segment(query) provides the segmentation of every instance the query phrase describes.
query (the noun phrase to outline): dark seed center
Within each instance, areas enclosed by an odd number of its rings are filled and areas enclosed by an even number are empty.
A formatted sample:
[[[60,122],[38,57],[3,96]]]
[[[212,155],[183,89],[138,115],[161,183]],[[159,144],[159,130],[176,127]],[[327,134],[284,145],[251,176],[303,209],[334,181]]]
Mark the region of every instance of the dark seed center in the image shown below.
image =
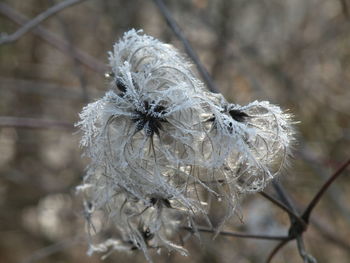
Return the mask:
[[[229,111],[230,116],[236,121],[239,122],[244,122],[249,115],[243,112],[243,111],[233,109]]]
[[[154,106],[153,111],[152,113],[151,109],[152,111],[152,105],[150,105],[148,101],[144,101],[144,111],[136,110],[135,111],[135,116],[132,120],[136,123],[136,128],[135,133],[142,130],[143,129],[145,130],[146,136],[152,137],[155,133],[159,136],[160,131],[162,128],[162,122],[167,122],[164,116],[155,116],[154,113],[164,114],[166,113],[166,109],[163,105],[158,105]]]

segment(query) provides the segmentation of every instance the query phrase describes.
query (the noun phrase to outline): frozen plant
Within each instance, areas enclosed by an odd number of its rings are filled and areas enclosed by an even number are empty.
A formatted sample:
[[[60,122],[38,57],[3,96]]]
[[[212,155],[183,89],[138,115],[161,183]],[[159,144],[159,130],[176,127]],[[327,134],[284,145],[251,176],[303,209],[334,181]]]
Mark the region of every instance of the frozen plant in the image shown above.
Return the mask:
[[[77,124],[82,132],[81,145],[90,161],[84,181],[78,188],[85,198],[85,213],[90,241],[89,253],[103,252],[107,255],[114,250],[142,250],[150,262],[149,249],[159,250],[165,248],[187,254],[185,249],[173,241],[181,226],[189,226],[196,230],[196,224],[204,219],[210,227],[219,227],[233,215],[241,195],[262,190],[268,182],[278,174],[290,153],[290,145],[293,139],[293,130],[291,126],[290,115],[282,112],[280,108],[267,102],[254,102],[244,106],[229,103],[220,95],[205,91],[203,85],[194,75],[188,62],[174,48],[138,31],[130,30],[114,47],[114,51],[108,55],[112,72],[108,74],[110,81],[110,89],[101,99],[87,105],[80,114],[80,120]],[[214,200],[219,200],[224,207],[226,215],[220,224],[213,226],[210,220],[209,209]],[[102,238],[106,233],[112,238]]]
[[[215,98],[213,113],[213,117],[207,121],[211,124],[209,134],[210,143],[226,146],[216,155],[224,155],[225,162],[222,166],[226,178],[236,178],[234,182],[240,193],[262,191],[267,183],[277,175],[286,165],[288,158],[291,154],[291,145],[293,141],[294,131],[292,124],[292,116],[288,113],[283,112],[278,106],[273,105],[266,101],[259,102],[255,101],[245,106],[229,103],[220,95],[216,95],[219,99]]]

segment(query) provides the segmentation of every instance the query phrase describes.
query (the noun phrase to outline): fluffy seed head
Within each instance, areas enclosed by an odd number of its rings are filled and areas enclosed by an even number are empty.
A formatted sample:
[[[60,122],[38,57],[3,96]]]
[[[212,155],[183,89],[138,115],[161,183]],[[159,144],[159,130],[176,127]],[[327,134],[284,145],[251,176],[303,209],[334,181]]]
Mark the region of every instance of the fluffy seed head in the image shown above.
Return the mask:
[[[201,82],[194,77],[189,63],[174,48],[138,31],[131,30],[115,45],[113,52],[108,54],[112,71],[108,76],[110,80],[110,90],[100,99],[85,106],[80,114],[80,120],[77,124],[82,132],[81,145],[90,161],[83,184],[77,188],[83,193],[85,200],[85,213],[90,239],[90,253],[118,250],[142,250],[150,262],[149,250],[165,248],[187,254],[186,250],[173,242],[174,234],[180,225],[191,225],[195,230],[198,219],[203,218],[211,225],[208,215],[212,201],[220,201],[225,211],[224,223],[234,212],[241,194],[263,190],[268,181],[278,174],[290,153],[290,146],[293,139],[293,132],[290,117],[278,107],[267,102],[253,102],[245,106],[228,103],[223,96],[205,91]],[[106,231],[113,237],[106,240],[100,239]]]

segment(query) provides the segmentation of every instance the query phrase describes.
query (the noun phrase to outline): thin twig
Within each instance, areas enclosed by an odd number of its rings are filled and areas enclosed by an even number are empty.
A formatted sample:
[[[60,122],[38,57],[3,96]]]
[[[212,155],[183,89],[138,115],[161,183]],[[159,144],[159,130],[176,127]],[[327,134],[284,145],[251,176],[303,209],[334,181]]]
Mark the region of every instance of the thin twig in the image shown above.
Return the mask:
[[[4,44],[13,42],[17,40],[25,34],[53,15],[67,8],[87,0],[67,0],[62,2],[61,2],[49,8],[45,11],[41,13],[21,27],[20,27],[17,31],[10,35],[4,35],[0,37],[0,44]]]
[[[282,241],[270,252],[270,253],[266,261],[266,263],[270,263],[279,250],[285,246],[291,239],[287,239]]]
[[[34,28],[32,32],[39,37],[68,56],[72,56],[78,60],[78,61],[97,73],[104,74],[108,69],[105,64],[100,62],[88,54],[80,50],[75,47],[71,49],[68,43],[64,41],[56,35],[49,31],[43,28],[43,27],[39,25]],[[4,3],[0,3],[0,13],[8,18],[17,24],[22,25],[26,24],[28,22],[28,18],[23,15]]]
[[[276,199],[270,195],[264,192],[260,192],[260,195],[267,199],[286,212],[291,216],[293,216],[300,224],[305,225],[307,225],[306,224],[300,216],[293,211],[288,207],[281,202]]]
[[[272,184],[274,188],[282,203],[286,205],[288,207],[295,213],[297,213],[297,211],[294,205],[290,199],[290,198],[284,188],[278,181],[274,179],[272,182]]]
[[[311,255],[306,252],[303,240],[301,235],[300,235],[296,237],[297,245],[298,250],[300,255],[305,263],[317,263],[316,259]]]
[[[56,128],[72,130],[74,128],[72,124],[73,123],[68,122],[52,120],[37,119],[31,118],[13,117],[5,116],[1,116],[0,119],[0,127],[11,127],[20,128],[41,129],[58,129]]]
[[[312,211],[317,204],[318,203],[325,192],[330,186],[341,174],[348,166],[350,163],[350,159],[349,159],[335,172],[334,173],[324,184],[311,201],[308,206],[305,210],[302,216],[305,222],[308,222]]]
[[[289,240],[289,237],[287,236],[279,236],[267,235],[253,234],[249,234],[237,232],[221,231],[217,234],[223,236],[227,236],[243,238],[259,239],[268,240],[272,240],[274,241],[278,240],[280,241],[285,240]],[[196,230],[200,232],[209,233],[216,233],[216,230],[209,228],[201,227],[197,227]],[[191,227],[183,226],[182,229],[192,232],[196,231]]]
[[[315,174],[320,175],[321,179],[326,180],[329,178],[329,174],[326,173],[325,168],[322,161],[319,160],[316,153],[304,143],[303,144],[302,138],[299,138],[299,144],[305,146],[300,149],[299,154],[308,165],[313,169]],[[349,208],[345,202],[345,205],[342,199],[343,194],[343,190],[334,181],[331,188],[329,188],[326,194],[328,194],[330,198],[333,202],[335,206],[334,206],[341,214],[345,218],[350,222],[350,206]]]
[[[288,232],[289,237],[293,238],[293,239],[301,235],[307,228],[308,222],[307,222],[303,220],[298,220],[299,217],[292,216],[291,214],[288,214],[290,221],[289,234]],[[295,214],[299,214],[295,206],[290,199],[290,198],[287,193],[283,187],[278,181],[274,180],[273,181],[273,185],[282,202]]]
[[[162,0],[153,0],[154,2],[165,19],[167,23],[177,37],[183,44],[187,54],[193,61],[196,65],[199,72],[207,85],[208,89],[213,92],[218,92],[218,90],[210,75],[201,62],[198,56],[194,50],[191,46],[189,42],[182,32],[181,30]]]

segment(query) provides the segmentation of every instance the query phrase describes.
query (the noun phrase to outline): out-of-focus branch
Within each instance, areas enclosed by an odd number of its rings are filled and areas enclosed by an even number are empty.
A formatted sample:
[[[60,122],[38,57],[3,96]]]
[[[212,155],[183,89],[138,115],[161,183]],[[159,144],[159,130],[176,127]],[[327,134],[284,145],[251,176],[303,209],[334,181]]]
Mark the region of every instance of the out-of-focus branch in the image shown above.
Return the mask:
[[[172,15],[167,8],[162,0],[153,0],[154,2],[165,19],[167,23],[177,37],[183,44],[187,54],[193,61],[196,65],[199,72],[207,85],[208,89],[213,92],[218,92],[218,90],[210,75],[201,62],[198,56],[194,50],[191,46],[189,42],[182,32]]]
[[[340,0],[342,9],[342,11],[345,17],[348,19],[350,18],[349,13],[349,9],[348,5],[347,0]]]
[[[32,32],[48,43],[64,53],[69,56],[73,56],[75,58],[80,62],[92,70],[101,74],[103,74],[108,70],[105,64],[102,63],[86,53],[74,47],[70,48],[69,44],[51,32],[43,28],[43,27],[39,25],[34,28]],[[0,3],[0,13],[19,25],[23,25],[29,20],[25,16],[21,14],[9,6],[3,3]]]
[[[89,92],[88,94],[86,79],[82,70],[79,62],[74,56],[74,47],[71,33],[69,28],[66,22],[63,18],[62,20],[61,14],[57,14],[56,17],[62,28],[65,40],[66,40],[69,48],[70,55],[73,61],[75,66],[74,69],[75,74],[79,80],[82,91],[82,99],[86,104],[89,100]],[[54,3],[54,0],[51,0],[52,3]]]
[[[67,240],[55,243],[46,247],[40,249],[34,252],[33,254],[21,261],[21,263],[29,263],[36,262],[49,256],[63,250],[74,246],[86,240],[86,237],[78,236]]]
[[[31,30],[50,17],[63,10],[67,8],[87,0],[67,0],[62,2],[61,2],[51,7],[45,11],[41,13],[18,29],[17,31],[10,35],[5,35],[3,34],[0,38],[0,44],[4,44],[13,42],[17,40],[25,34]]]
[[[350,253],[350,244],[348,240],[346,241],[342,238],[336,233],[330,229],[329,225],[322,222],[322,221],[311,218],[310,221],[311,225],[315,227],[320,233],[324,238],[342,248],[349,253]]]
[[[50,120],[39,119],[31,118],[13,117],[5,116],[1,116],[0,119],[0,127],[11,127],[20,128],[41,129],[66,129],[70,130],[74,129],[72,123],[62,121]]]
[[[237,232],[221,231],[217,234],[223,236],[228,236],[242,238],[259,239],[275,241],[289,240],[290,238],[287,236],[276,236],[270,235],[250,234]],[[200,232],[209,233],[216,233],[216,231],[214,229],[202,227],[197,227],[196,230]],[[192,232],[196,231],[193,228],[185,226],[183,226],[182,229]]]
[[[25,94],[35,94],[35,96],[43,96],[43,97],[55,100],[64,100],[68,102],[75,101],[80,102],[82,101],[83,93],[79,92],[79,88],[77,86],[63,85],[43,80],[34,80],[15,78],[8,78],[0,77],[0,85],[4,91],[11,93],[14,92],[19,92]],[[99,97],[100,93],[92,90],[89,94],[93,97]]]

